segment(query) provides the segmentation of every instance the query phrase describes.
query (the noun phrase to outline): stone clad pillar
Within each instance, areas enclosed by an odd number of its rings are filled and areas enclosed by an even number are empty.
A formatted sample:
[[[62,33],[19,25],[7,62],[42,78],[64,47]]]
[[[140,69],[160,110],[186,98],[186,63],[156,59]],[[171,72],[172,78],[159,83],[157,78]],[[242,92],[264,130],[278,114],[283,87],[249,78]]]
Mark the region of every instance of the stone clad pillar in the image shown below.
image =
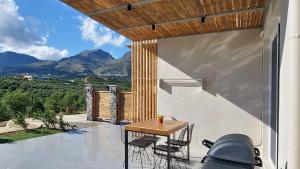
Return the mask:
[[[95,91],[94,87],[90,84],[86,84],[85,88],[86,96],[86,108],[87,120],[90,121],[91,121],[95,120],[94,107]]]
[[[110,96],[110,106],[111,118],[110,122],[113,124],[118,124],[119,120],[118,115],[118,107],[119,93],[119,89],[117,85],[108,85],[109,90],[111,95]]]

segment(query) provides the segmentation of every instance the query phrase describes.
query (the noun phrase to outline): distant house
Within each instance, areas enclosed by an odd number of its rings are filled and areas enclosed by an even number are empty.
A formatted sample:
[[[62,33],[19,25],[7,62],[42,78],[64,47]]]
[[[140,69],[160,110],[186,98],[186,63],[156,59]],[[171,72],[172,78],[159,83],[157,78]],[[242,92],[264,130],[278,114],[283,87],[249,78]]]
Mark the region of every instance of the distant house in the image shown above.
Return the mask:
[[[24,80],[28,80],[29,81],[34,80],[34,77],[30,75],[23,75],[22,78]]]

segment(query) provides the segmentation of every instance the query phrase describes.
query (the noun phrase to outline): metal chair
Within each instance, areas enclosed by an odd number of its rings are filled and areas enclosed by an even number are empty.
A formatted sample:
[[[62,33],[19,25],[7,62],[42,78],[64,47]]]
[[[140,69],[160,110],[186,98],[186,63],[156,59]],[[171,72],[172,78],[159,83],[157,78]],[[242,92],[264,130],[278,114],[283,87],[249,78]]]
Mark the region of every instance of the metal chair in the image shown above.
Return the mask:
[[[132,151],[132,162],[134,158],[135,155],[137,160],[138,157],[140,157],[141,168],[143,169],[143,160],[142,156],[145,156],[149,161],[151,165],[151,161],[148,154],[146,150],[153,142],[148,141],[144,139],[139,138],[135,138],[131,132],[131,136],[129,140],[128,141],[128,155],[130,151],[131,153]],[[123,144],[125,144],[125,126],[120,126],[121,132],[121,139]],[[124,160],[123,167],[124,167],[125,162]]]
[[[181,146],[179,147],[188,146],[186,145],[190,144],[190,143],[192,139],[192,135],[194,126],[193,122],[191,125],[190,123],[189,130],[189,138],[188,142],[187,140],[182,140],[182,141],[178,139],[170,139],[170,144],[176,146]]]
[[[184,140],[176,139],[178,140],[174,139],[170,139],[170,145],[177,146],[177,147],[181,147],[182,152],[183,152],[182,154],[186,153],[185,154],[184,156],[187,156],[187,150],[184,148],[187,148],[187,144],[188,146],[191,142],[193,134],[194,123],[192,123],[191,125],[190,123],[189,130],[189,140]]]
[[[170,145],[171,163],[172,167],[174,165],[173,160],[177,163],[180,168],[181,168],[180,164],[178,163],[182,160],[177,159],[179,158],[175,156],[176,153],[180,153],[184,156],[183,152],[181,151],[182,147],[183,146],[178,146]],[[153,148],[154,151],[158,151],[160,153],[155,153],[156,155],[161,157],[160,159],[159,166],[160,168],[162,159],[167,157],[168,149],[168,145],[162,144],[164,145],[158,145]],[[178,138],[178,140],[172,142],[179,144],[184,141],[185,135],[187,131],[186,127],[185,129],[182,129]],[[185,167],[186,168],[187,168],[186,164],[184,161]]]

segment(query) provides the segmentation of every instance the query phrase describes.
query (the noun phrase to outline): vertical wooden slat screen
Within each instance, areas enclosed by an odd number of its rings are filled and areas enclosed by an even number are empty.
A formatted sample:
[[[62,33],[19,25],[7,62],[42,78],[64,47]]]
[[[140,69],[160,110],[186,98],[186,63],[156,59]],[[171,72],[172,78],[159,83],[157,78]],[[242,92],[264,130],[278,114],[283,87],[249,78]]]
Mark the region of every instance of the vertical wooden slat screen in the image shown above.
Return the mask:
[[[157,40],[146,40],[142,41],[134,41],[132,45],[132,55],[131,59],[132,65],[132,96],[133,102],[132,100],[133,108],[133,121],[138,122],[147,120],[152,119],[156,117],[156,111],[157,107],[156,103],[157,79]]]

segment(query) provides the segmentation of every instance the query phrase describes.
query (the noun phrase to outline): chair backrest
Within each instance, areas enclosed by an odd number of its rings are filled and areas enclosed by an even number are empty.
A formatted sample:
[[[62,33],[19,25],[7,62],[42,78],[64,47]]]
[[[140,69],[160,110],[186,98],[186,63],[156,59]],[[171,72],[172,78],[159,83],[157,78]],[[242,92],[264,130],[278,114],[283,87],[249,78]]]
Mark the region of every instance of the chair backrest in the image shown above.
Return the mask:
[[[179,136],[177,141],[179,142],[184,141],[186,132],[187,132],[187,128],[183,128],[185,129],[182,129]]]
[[[192,123],[191,125],[190,123],[189,130],[189,143],[190,143],[192,139],[192,135],[194,126],[194,123]]]

